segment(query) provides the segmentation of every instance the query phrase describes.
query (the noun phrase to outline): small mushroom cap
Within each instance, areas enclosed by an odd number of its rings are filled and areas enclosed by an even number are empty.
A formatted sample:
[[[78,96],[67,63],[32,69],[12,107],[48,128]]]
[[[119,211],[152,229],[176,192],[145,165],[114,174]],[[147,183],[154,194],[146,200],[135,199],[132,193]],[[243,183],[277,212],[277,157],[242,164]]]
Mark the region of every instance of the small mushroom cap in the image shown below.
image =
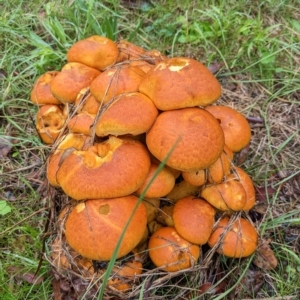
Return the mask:
[[[150,130],[146,134],[146,142],[149,150],[158,160],[163,161],[170,155],[166,162],[167,165],[175,169],[187,172],[196,171],[200,169],[204,169],[208,167],[218,159],[222,152],[224,147],[224,137],[222,129],[217,121],[211,114],[200,108],[186,108],[175,110],[162,112],[157,118]]]
[[[96,125],[96,132],[97,136],[102,137],[110,135],[113,135],[117,136],[130,134],[131,135],[138,135],[144,133],[149,130],[158,115],[158,110],[150,99],[141,93],[135,92],[133,93],[128,93],[118,96],[107,108],[100,117]]]
[[[128,228],[125,233],[117,258],[124,256],[134,249],[141,239],[145,231],[147,219],[146,216],[146,210],[143,203],[138,204],[138,197],[131,195],[125,197],[109,199],[101,199],[87,200],[76,205],[67,218],[65,225],[66,231],[65,233],[67,241],[74,250],[84,257],[95,260],[110,260],[115,249],[117,243],[128,220],[130,219],[130,223]],[[136,205],[138,205],[137,209],[131,219],[131,215]]]
[[[138,87],[141,81],[145,74],[142,70],[136,67],[127,64],[122,65],[113,67],[108,69],[102,73],[91,83],[90,90],[92,94],[100,103],[104,104],[113,98],[123,93],[136,92],[138,91]]]
[[[94,35],[88,38],[79,41],[72,45],[67,54],[67,58],[68,62],[78,62],[99,70],[103,70],[109,66],[113,65],[116,61],[119,54],[118,46],[111,40],[103,36]]]
[[[248,145],[251,139],[251,129],[249,124],[246,118],[240,113],[234,109],[230,107],[224,106],[210,106],[205,108],[219,121],[222,128],[224,132],[225,140],[225,144],[234,152],[238,152]]]
[[[155,219],[158,212],[158,210],[160,206],[160,199],[158,198],[147,198],[149,199],[144,199],[143,202],[146,208],[147,212],[147,223],[149,223]]]
[[[65,193],[76,200],[121,197],[131,194],[137,190],[144,182],[149,172],[150,164],[150,157],[147,150],[144,145],[137,141],[129,138],[118,138],[111,135],[108,140],[101,143],[97,143],[86,151],[74,151],[65,158],[57,172],[57,181]]]
[[[236,211],[242,211],[246,203],[246,193],[244,188],[241,183],[235,180],[228,180],[218,184],[209,185],[204,188],[201,192],[201,196],[208,202],[216,208],[222,211],[229,211],[231,210]]]
[[[207,180],[207,175],[205,170],[201,169],[201,170],[190,172],[182,172],[182,176],[185,181],[194,186],[199,186],[199,187],[205,184]]]
[[[96,77],[100,74],[99,70],[92,68],[80,63],[72,62],[66,64],[62,69],[52,80],[50,84],[50,89],[52,94],[63,103],[74,103],[76,99],[79,92],[84,88],[88,87]]]
[[[208,241],[208,244],[211,248],[220,243],[217,249],[217,252],[231,258],[240,258],[249,256],[256,250],[258,242],[258,235],[256,230],[250,222],[246,219],[240,218],[233,223],[230,223],[230,219],[227,217],[223,217],[218,223],[216,228],[211,235]]]
[[[35,82],[30,96],[33,103],[37,105],[42,105],[49,104],[60,105],[62,101],[60,101],[54,97],[50,90],[50,83],[55,76],[60,72],[57,71],[49,71],[40,76]]]
[[[68,124],[68,128],[70,132],[75,133],[81,133],[90,136],[92,131],[92,126],[94,122],[95,118],[95,115],[94,115],[84,112],[77,114],[69,120]]]
[[[155,163],[151,163],[149,173],[145,181],[142,185],[136,192],[139,196],[140,195],[146,190],[145,194],[144,195],[145,198],[157,198],[162,197],[166,195],[174,188],[175,182],[175,178],[171,172],[167,169],[163,167],[153,180],[153,178],[158,169],[159,165]],[[151,180],[153,182],[150,184]]]
[[[255,190],[252,179],[250,177],[244,170],[236,166],[234,166],[234,172],[237,174],[233,174],[229,176],[229,180],[233,178],[242,184],[245,190],[246,194],[246,198],[247,198],[245,206],[243,208],[244,211],[248,211],[249,210],[255,205],[256,199],[256,195]]]
[[[164,226],[174,227],[173,214],[174,209],[174,205],[166,205],[162,207],[161,206],[161,210],[160,208],[156,217],[156,221],[163,225]]]
[[[77,112],[77,113],[84,112],[94,115],[96,115],[98,111],[100,108],[101,103],[95,99],[95,97],[89,92],[88,92],[88,88],[84,88],[78,94],[74,104],[78,107]],[[84,102],[82,103],[80,102],[84,100]],[[88,94],[86,95],[87,92]]]
[[[196,60],[184,57],[175,57],[158,63],[156,67],[148,72],[142,81],[139,87],[139,91],[149,97],[154,103],[159,110],[171,110],[188,107],[205,106],[213,103],[221,96],[221,87],[218,81],[206,67]]]
[[[177,201],[174,207],[173,215],[174,225],[178,233],[185,239],[191,243],[201,245],[206,244],[208,239],[212,232],[213,226],[216,220],[214,219],[216,211],[209,203],[202,199],[191,196],[180,199]]]
[[[47,144],[53,144],[59,135],[65,123],[66,119],[66,115],[60,107],[56,105],[42,105],[39,109],[36,115],[36,128],[43,142]]]
[[[199,187],[197,186],[192,185],[186,181],[184,180],[183,180],[178,183],[176,183],[174,187],[169,194],[166,195],[166,198],[171,201],[173,202],[177,202],[178,200],[187,196],[196,196],[199,192]]]
[[[149,254],[150,258],[155,265],[165,271],[170,272],[174,272],[186,269],[191,267],[196,262],[200,255],[200,249],[198,245],[191,244],[179,235],[175,228],[171,227],[164,227],[154,232],[151,237],[148,244]]]

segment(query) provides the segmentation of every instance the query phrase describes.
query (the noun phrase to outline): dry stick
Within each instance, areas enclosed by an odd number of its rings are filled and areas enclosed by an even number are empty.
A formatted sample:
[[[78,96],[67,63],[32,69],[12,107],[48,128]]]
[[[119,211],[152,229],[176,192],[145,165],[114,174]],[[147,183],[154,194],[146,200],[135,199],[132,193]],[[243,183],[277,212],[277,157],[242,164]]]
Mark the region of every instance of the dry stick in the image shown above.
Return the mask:
[[[46,210],[48,210],[48,208],[41,208],[43,209],[38,209],[40,210],[36,211],[30,215],[26,217],[12,226],[1,232],[0,231],[0,235],[2,235],[11,230],[26,220],[31,218],[33,216],[37,214]]]

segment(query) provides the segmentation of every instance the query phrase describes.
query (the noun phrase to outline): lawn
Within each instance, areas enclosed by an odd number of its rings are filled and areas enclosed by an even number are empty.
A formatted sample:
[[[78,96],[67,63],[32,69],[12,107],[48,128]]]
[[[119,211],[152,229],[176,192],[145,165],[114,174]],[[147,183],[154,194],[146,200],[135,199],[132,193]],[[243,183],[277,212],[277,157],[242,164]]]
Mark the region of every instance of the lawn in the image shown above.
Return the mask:
[[[186,56],[200,61],[213,72],[221,84],[223,90],[219,103],[235,108],[248,118],[252,132],[251,145],[235,156],[235,164],[245,169],[255,184],[257,196],[256,206],[248,213],[259,232],[261,249],[256,255],[244,260],[232,260],[221,257],[209,265],[210,270],[196,272],[198,276],[173,278],[157,274],[140,282],[139,291],[133,299],[254,299],[300,299],[300,49],[300,9],[298,1],[280,0],[252,1],[192,1],[184,0],[132,1],[128,0],[88,1],[81,0],[57,1],[32,1],[0,0],[0,239],[0,299],[60,299],[58,295],[64,295],[65,299],[98,299],[99,295],[81,291],[86,287],[79,284],[72,276],[64,278],[54,275],[47,260],[41,260],[49,251],[49,240],[53,231],[52,225],[57,212],[57,203],[64,201],[60,193],[48,186],[45,176],[46,161],[51,149],[40,141],[35,128],[35,116],[38,108],[30,101],[30,93],[35,80],[46,71],[60,70],[65,63],[67,50],[77,41],[93,35],[103,35],[115,41],[125,39],[146,49],[156,49],[168,57]],[[149,282],[158,284],[149,289]],[[33,276],[38,269],[38,276]]]

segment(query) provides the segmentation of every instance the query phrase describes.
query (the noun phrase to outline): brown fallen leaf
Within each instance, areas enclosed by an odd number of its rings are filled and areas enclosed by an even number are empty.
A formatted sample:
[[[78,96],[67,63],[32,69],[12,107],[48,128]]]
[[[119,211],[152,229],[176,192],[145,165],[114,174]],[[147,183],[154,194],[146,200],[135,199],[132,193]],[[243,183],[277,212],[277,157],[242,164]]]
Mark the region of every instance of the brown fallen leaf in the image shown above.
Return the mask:
[[[210,72],[214,74],[218,72],[225,64],[223,63],[212,63],[212,64],[208,66],[208,68],[210,71]]]
[[[259,243],[253,262],[256,266],[262,269],[269,270],[275,269],[278,263],[277,259],[273,251],[269,246],[270,242],[271,241],[265,241],[265,240],[260,243]]]
[[[257,201],[262,202],[266,202],[268,197],[269,197],[275,194],[277,190],[278,189],[273,188],[270,186],[265,187],[263,186],[261,187],[255,186],[256,193],[256,197]]]
[[[7,272],[9,273],[15,278],[19,280],[25,281],[31,284],[37,285],[42,283],[41,282],[45,279],[41,276],[35,276],[35,274],[33,273],[27,272],[23,273],[23,270],[20,268],[12,266],[11,266],[7,268]]]
[[[13,144],[10,142],[8,138],[0,137],[0,159],[6,157],[12,148]]]
[[[244,162],[246,159],[247,158],[250,147],[250,144],[249,144],[239,152],[237,158],[237,163],[236,161],[237,166],[239,166],[244,163]]]

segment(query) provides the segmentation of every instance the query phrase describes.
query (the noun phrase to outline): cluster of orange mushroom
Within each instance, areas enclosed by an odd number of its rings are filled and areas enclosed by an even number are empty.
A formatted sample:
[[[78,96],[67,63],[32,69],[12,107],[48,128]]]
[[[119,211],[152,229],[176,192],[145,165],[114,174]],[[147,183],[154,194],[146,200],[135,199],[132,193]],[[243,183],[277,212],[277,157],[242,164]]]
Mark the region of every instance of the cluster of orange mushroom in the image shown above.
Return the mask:
[[[59,71],[49,71],[36,80],[30,98],[39,107],[36,120],[36,127],[41,139],[53,148],[47,163],[47,177],[50,184],[61,189],[72,201],[69,209],[64,209],[60,215],[63,236],[52,243],[53,259],[57,267],[68,269],[70,265],[57,254],[60,249],[59,241],[64,240],[71,249],[78,268],[94,272],[93,262],[110,261],[123,230],[129,221],[116,258],[123,258],[132,253],[136,264],[127,261],[122,267],[114,272],[124,279],[111,280],[110,284],[116,289],[123,290],[130,288],[126,281],[133,282],[143,270],[142,252],[148,256],[155,266],[166,272],[174,272],[192,267],[201,255],[201,246],[207,244],[219,253],[232,258],[239,258],[251,255],[257,247],[258,235],[251,222],[244,218],[229,219],[233,212],[250,210],[255,205],[255,194],[252,180],[246,172],[233,164],[234,153],[238,152],[249,144],[251,137],[250,127],[245,117],[234,109],[216,104],[221,94],[221,85],[206,67],[196,60],[184,57],[167,58],[156,50],[147,51],[125,40],[116,43],[105,37],[93,36],[75,43],[67,52],[67,64]]]

